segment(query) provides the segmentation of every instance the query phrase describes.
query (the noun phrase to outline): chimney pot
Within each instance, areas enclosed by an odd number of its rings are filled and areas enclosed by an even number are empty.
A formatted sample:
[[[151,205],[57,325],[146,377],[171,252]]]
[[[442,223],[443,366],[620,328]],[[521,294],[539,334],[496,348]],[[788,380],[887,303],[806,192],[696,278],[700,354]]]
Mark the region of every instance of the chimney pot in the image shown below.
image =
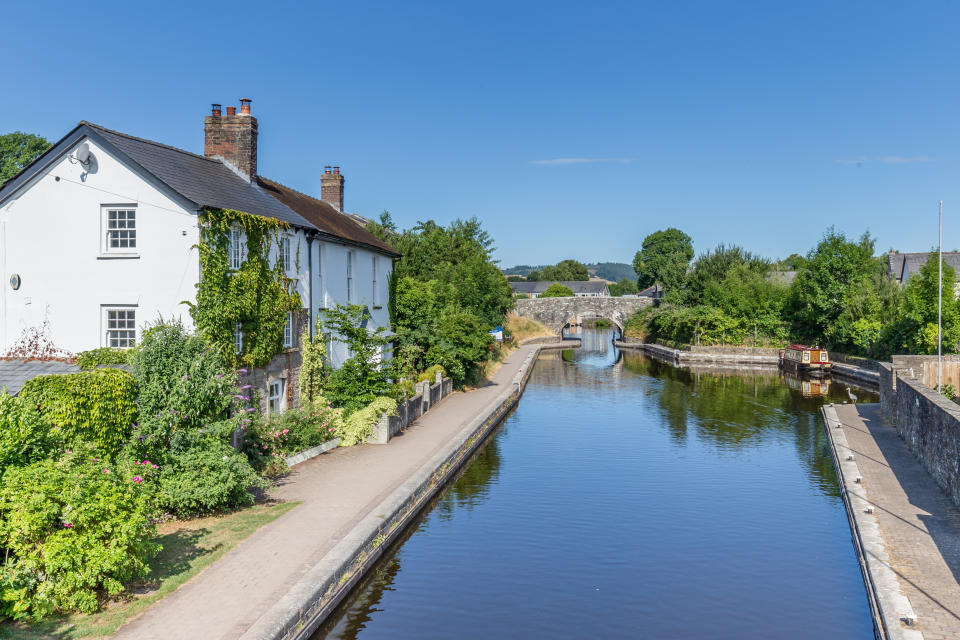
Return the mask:
[[[333,169],[333,174],[335,175],[339,175],[340,173],[340,167],[338,166],[334,166]]]
[[[212,103],[212,115],[217,117],[221,116],[221,104],[216,103]]]
[[[248,98],[241,98],[240,101],[241,105],[240,112],[242,114],[251,115],[251,104],[252,100]]]
[[[333,205],[337,210],[342,212],[344,209],[344,188],[345,178],[340,172],[340,166],[333,166],[331,171],[331,166],[326,166],[325,171],[321,178],[321,200]]]
[[[331,174],[331,167],[332,166],[329,165],[325,166],[325,170],[324,173],[327,174]]]
[[[234,106],[227,106],[226,108],[227,116],[235,116],[236,114],[236,107]]]

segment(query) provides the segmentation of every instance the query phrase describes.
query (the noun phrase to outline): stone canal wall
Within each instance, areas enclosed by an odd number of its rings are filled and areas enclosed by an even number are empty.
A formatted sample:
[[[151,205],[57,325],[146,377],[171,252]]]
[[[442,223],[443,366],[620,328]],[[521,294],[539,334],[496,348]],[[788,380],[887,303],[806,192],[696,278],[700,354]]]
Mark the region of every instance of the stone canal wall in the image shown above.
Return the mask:
[[[896,378],[896,426],[900,436],[941,488],[947,493],[955,504],[960,506],[960,406],[925,385],[917,378],[906,375],[901,369]]]
[[[723,364],[778,365],[779,353],[778,349],[764,348],[709,346],[690,346],[683,349],[678,349],[656,343],[647,343],[628,340],[615,342],[615,346],[619,348],[640,350],[660,359],[666,360],[676,365],[695,364],[700,365]]]

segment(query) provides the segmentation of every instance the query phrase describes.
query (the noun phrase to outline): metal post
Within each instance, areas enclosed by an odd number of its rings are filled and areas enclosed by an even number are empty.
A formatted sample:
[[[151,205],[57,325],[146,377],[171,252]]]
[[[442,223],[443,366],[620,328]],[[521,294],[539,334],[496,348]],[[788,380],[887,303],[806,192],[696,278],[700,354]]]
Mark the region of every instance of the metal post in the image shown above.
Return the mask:
[[[942,200],[939,201],[939,213],[938,268],[938,366],[937,387],[938,393],[941,392],[942,378]]]

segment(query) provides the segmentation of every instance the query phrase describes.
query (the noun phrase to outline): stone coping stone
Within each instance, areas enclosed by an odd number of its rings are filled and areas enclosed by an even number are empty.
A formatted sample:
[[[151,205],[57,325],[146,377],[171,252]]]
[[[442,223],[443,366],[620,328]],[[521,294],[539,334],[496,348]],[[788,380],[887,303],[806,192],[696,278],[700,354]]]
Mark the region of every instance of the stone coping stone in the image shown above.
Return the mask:
[[[297,464],[313,458],[321,454],[331,450],[339,446],[341,438],[335,438],[317,446],[293,455],[285,457],[285,461],[288,467],[292,467]]]

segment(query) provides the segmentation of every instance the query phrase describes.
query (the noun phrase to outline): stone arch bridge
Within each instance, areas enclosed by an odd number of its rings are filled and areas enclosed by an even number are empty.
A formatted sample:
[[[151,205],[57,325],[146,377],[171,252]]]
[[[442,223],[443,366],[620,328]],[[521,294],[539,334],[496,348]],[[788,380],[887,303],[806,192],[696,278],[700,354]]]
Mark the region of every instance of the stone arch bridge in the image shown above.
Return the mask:
[[[644,297],[631,298],[619,297],[582,297],[568,297],[517,299],[514,311],[516,315],[532,319],[540,322],[560,335],[565,325],[577,318],[604,318],[615,324],[622,331],[627,320],[637,311],[652,304],[654,300]]]

